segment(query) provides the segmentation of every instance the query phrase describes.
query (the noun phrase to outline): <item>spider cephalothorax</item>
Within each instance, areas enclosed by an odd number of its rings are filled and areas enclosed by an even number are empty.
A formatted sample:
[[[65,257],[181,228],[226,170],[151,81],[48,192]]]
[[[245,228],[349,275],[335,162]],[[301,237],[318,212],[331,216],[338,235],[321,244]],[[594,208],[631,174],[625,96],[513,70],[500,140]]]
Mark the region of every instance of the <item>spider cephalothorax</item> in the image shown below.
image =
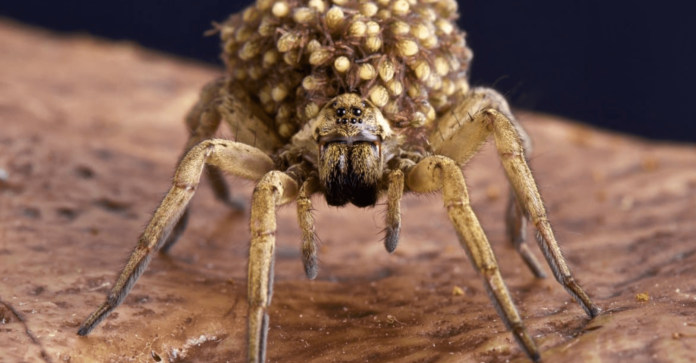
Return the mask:
[[[382,151],[382,142],[392,134],[389,124],[376,107],[356,94],[343,94],[331,101],[323,108],[318,117],[315,137],[319,150],[319,176],[324,188],[324,192],[328,205],[341,206],[349,202],[359,207],[375,205],[379,194],[378,184],[383,174],[384,155]]]
[[[553,274],[591,318],[601,313],[573,277],[559,248],[527,160],[531,150],[531,141],[499,93],[485,88],[470,89],[467,79],[471,54],[464,40],[464,33],[451,22],[457,17],[455,0],[332,0],[330,6],[323,0],[258,0],[256,4],[217,27],[222,36],[228,74],[206,86],[186,120],[191,136],[175,173],[172,187],[153,216],[105,302],[83,324],[77,334],[86,335],[122,302],[156,251],[168,252],[185,229],[189,204],[205,169],[217,198],[235,207],[221,172],[257,182],[251,201],[248,295],[249,307],[247,361],[264,362],[272,291],[276,227],[275,207],[295,200],[301,233],[302,264],[309,279],[318,276],[317,242],[312,214],[312,194],[323,194],[329,205],[340,206],[350,203],[362,207],[374,205],[380,196],[386,196],[384,248],[390,253],[396,249],[401,227],[400,201],[404,193],[440,193],[460,243],[483,280],[484,286],[504,323],[525,353],[535,361],[541,360],[539,349],[525,326],[504,283],[490,244],[470,205],[462,168],[488,139],[493,139],[511,188],[506,217],[508,238],[537,279],[546,276],[525,238],[528,219],[537,230],[537,242]],[[235,141],[212,138],[223,120],[235,133]]]

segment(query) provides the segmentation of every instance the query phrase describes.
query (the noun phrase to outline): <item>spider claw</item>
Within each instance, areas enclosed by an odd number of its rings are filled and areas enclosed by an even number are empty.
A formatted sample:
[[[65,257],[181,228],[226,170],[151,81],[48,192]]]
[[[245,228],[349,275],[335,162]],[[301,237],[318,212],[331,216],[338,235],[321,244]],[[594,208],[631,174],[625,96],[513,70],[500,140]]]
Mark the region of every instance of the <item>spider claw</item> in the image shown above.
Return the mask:
[[[602,313],[602,309],[595,307],[597,306],[594,306],[590,307],[588,314],[590,317],[592,319],[598,316]]]
[[[77,333],[77,334],[81,336],[85,336],[89,334],[93,328],[92,326],[83,326],[85,325],[81,326]]]
[[[81,336],[86,336],[101,322],[114,310],[117,305],[115,306],[111,304],[108,301],[104,303],[85,320],[80,327],[77,334]]]

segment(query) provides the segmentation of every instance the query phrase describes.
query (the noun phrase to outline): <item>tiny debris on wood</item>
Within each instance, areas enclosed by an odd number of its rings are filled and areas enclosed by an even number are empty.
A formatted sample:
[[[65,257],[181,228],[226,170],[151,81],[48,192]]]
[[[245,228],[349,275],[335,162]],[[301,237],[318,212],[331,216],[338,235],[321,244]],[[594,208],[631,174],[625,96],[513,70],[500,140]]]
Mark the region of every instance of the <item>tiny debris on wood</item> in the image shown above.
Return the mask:
[[[386,320],[387,323],[390,324],[396,324],[394,323],[404,324],[396,319],[393,315],[387,315]]]
[[[636,294],[636,301],[639,302],[648,302],[650,299],[650,297],[648,293],[647,292],[645,293],[640,293]]]

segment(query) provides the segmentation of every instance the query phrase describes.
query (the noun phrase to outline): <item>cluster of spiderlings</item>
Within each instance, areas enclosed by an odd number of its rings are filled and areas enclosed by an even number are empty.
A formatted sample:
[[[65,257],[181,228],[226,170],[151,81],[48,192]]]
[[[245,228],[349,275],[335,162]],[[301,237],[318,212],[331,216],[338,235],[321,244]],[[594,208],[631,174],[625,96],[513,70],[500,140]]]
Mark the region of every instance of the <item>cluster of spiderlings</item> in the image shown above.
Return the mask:
[[[315,117],[326,102],[343,92],[357,92],[377,106],[394,127],[420,128],[429,126],[436,117],[448,110],[457,94],[468,92],[467,70],[473,53],[466,46],[464,33],[456,27],[457,3],[453,0],[257,0],[257,2],[219,26],[224,48],[223,56],[230,76],[238,81],[233,86],[242,88],[262,105],[264,110],[275,120],[276,128],[282,137],[288,138],[305,123]]]

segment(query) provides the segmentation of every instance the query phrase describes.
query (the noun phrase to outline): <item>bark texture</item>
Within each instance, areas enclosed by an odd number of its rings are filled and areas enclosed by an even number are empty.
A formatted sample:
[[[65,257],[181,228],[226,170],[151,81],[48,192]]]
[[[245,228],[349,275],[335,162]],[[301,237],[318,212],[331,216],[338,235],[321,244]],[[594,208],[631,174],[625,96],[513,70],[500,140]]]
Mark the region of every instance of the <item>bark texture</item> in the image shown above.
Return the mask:
[[[249,239],[247,215],[235,214],[216,201],[205,184],[195,196],[189,228],[167,258],[155,258],[124,304],[86,338],[76,336],[78,325],[105,297],[150,214],[170,186],[172,172],[187,138],[183,118],[204,84],[218,75],[220,70],[156,54],[129,43],[110,43],[83,36],[58,36],[0,21],[0,316],[0,362],[243,362],[246,342],[246,260]],[[564,252],[575,275],[604,313],[592,321],[553,279],[536,280],[505,238],[504,211],[508,187],[493,148],[488,147],[464,169],[473,205],[493,245],[507,283],[546,362],[665,362],[696,361],[696,156],[695,146],[651,142],[601,131],[549,116],[521,113],[521,120],[536,142],[532,164]],[[301,261],[300,238],[294,207],[280,209],[278,217],[276,280],[270,315],[268,362],[496,362],[527,361],[489,302],[481,281],[459,247],[439,195],[423,197],[407,196],[402,204],[403,228],[396,253],[386,254],[382,241],[384,203],[373,209],[329,208],[321,198],[314,198],[317,232],[321,240],[318,279],[306,281]],[[234,181],[233,193],[249,200],[253,184]],[[234,130],[224,130],[222,136],[232,137]]]

